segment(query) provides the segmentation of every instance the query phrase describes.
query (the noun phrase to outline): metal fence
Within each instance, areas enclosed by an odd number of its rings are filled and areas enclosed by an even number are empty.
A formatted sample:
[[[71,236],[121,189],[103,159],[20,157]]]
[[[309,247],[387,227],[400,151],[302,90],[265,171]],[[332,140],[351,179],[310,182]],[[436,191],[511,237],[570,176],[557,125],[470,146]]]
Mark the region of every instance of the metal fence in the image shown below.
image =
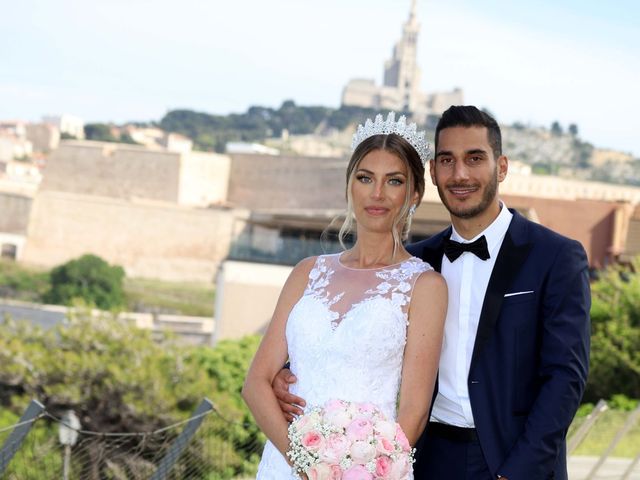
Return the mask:
[[[154,431],[137,433],[93,432],[80,429],[80,425],[69,413],[62,418],[51,415],[38,401],[32,401],[18,423],[0,430],[0,479],[5,480],[85,480],[203,480],[246,479],[253,478],[263,443],[254,440],[242,440],[242,435],[233,435],[233,442],[229,433],[233,428],[244,430],[246,426],[226,420],[206,398],[187,420]]]
[[[17,424],[0,429],[0,480],[85,480],[216,480],[253,478],[263,443],[254,437],[248,439],[230,432],[235,429],[242,431],[248,426],[226,420],[210,401],[205,399],[189,419],[153,431],[137,433],[95,432],[81,430],[79,422],[70,411],[61,418],[50,414],[38,401],[32,401]],[[589,415],[577,418],[570,428],[568,438],[569,471],[571,480],[640,480],[640,406],[630,413],[611,409],[601,400]]]
[[[640,480],[640,405],[634,410],[630,412],[609,409],[607,403],[601,399],[589,415],[575,419],[569,431],[567,445],[567,453],[569,457],[569,468],[570,480]]]

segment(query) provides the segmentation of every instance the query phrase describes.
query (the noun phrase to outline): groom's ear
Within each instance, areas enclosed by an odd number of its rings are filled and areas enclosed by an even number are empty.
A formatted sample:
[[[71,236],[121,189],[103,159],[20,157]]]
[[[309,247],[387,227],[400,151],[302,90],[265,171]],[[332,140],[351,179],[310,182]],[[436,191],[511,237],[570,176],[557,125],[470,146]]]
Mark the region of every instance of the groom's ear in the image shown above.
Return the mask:
[[[508,171],[508,160],[507,156],[503,155],[501,155],[497,160],[497,173],[498,181],[501,182],[506,178]]]
[[[437,185],[435,175],[435,158],[433,158],[429,160],[429,171],[432,183],[434,186]]]

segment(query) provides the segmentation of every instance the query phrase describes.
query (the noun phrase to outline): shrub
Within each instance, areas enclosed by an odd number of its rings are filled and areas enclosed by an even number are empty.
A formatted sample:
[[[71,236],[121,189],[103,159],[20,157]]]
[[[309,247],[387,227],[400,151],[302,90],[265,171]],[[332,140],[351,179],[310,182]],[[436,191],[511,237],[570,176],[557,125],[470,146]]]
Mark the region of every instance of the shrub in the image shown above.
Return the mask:
[[[95,306],[104,310],[109,310],[121,308],[126,303],[123,288],[124,270],[119,266],[112,266],[98,256],[88,254],[70,261],[53,269],[50,276],[50,289],[44,296],[45,302],[64,305],[73,305],[79,301],[91,306]]]

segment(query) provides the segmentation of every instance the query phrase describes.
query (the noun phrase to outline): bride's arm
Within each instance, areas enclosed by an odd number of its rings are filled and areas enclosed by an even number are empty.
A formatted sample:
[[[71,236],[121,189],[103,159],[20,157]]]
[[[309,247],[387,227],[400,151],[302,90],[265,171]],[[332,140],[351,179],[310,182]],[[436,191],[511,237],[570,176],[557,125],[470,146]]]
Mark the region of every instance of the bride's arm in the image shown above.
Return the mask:
[[[422,274],[417,280],[413,290],[409,312],[409,322],[403,365],[398,414],[398,422],[405,433],[411,445],[415,445],[427,424],[440,356],[448,300],[446,283],[440,274],[432,271]]]
[[[271,386],[274,377],[281,369],[288,357],[288,351],[285,333],[286,323],[291,310],[302,295],[307,284],[310,271],[315,262],[315,258],[307,258],[299,263],[292,271],[282,290],[268,328],[263,338],[249,369],[242,391],[242,395],[257,423],[261,429],[281,453],[285,454],[289,447],[289,442],[287,434],[288,424],[282,412]]]

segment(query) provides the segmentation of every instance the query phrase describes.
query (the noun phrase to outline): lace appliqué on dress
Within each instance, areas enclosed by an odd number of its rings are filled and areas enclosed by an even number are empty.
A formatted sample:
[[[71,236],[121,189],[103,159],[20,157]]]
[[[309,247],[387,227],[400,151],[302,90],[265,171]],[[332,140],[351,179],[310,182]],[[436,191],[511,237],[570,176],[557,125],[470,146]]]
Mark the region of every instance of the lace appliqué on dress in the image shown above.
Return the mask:
[[[383,270],[376,272],[376,276],[384,281],[377,285],[378,286],[365,292],[372,296],[362,301],[370,300],[372,298],[385,298],[390,299],[393,306],[401,308],[408,326],[408,306],[410,302],[410,296],[413,286],[419,275],[425,271],[425,264],[419,261],[415,261],[411,258],[401,264],[396,268],[389,270]]]
[[[334,274],[334,270],[329,268],[326,264],[324,256],[319,256],[309,275],[309,282],[305,291],[304,295],[310,295],[321,301],[327,308],[330,313],[332,328],[335,330],[340,321],[340,317],[339,313],[332,311],[331,307],[343,298],[345,292],[341,292],[331,296],[326,288],[330,283],[331,278]]]
[[[393,306],[401,309],[408,324],[408,306],[413,285],[419,274],[425,271],[425,263],[414,257],[409,258],[396,266],[373,269],[360,269],[358,276],[367,275],[367,287],[377,279],[381,282],[373,287],[367,289],[357,298],[351,304],[343,305],[341,309],[333,309],[332,307],[340,302],[345,296],[345,291],[336,291],[342,283],[343,289],[358,289],[358,282],[361,278],[354,278],[352,282],[332,282],[332,278],[337,269],[344,269],[353,275],[359,269],[351,269],[340,264],[339,254],[319,256],[309,275],[309,282],[304,294],[312,296],[323,303],[331,316],[331,325],[333,330],[355,309],[365,302],[376,299],[380,300],[385,299],[391,302]],[[427,270],[431,268],[427,266]]]

